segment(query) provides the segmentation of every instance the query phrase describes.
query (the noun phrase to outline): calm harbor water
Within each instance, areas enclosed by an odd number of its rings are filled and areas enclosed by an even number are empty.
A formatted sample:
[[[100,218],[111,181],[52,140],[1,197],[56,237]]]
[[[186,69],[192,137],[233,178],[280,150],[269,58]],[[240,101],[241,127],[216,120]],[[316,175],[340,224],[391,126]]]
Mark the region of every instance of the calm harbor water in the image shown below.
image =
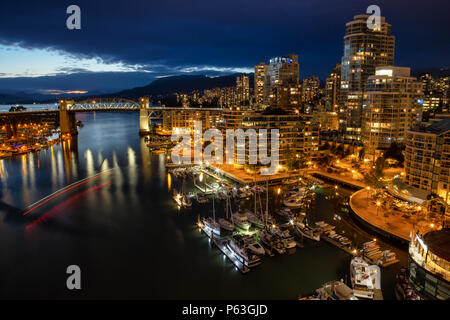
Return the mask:
[[[305,239],[305,248],[297,249],[296,254],[264,258],[263,264],[244,276],[194,227],[198,215],[210,215],[211,207],[199,207],[195,202],[190,210],[178,210],[171,198],[173,188],[180,188],[180,182],[169,176],[165,167],[165,155],[151,155],[142,138],[138,136],[138,117],[136,113],[83,113],[76,116],[84,125],[75,139],[42,152],[0,161],[0,298],[120,298],[191,299],[295,299],[300,295],[309,295],[324,282],[348,276],[350,255],[324,242],[315,243]],[[373,238],[356,226],[348,216],[334,217],[337,199],[333,196],[334,190],[318,189],[316,211],[309,217],[310,221],[325,220],[337,225],[337,231],[343,231],[361,241]],[[382,269],[383,293],[386,299],[393,299],[393,283],[396,270],[406,261],[404,251],[395,249],[402,261],[399,265]],[[82,272],[82,291],[69,291],[66,287],[66,267],[73,264],[79,265]],[[217,204],[216,213],[223,214],[223,207]],[[186,188],[193,191],[193,186],[188,182]]]

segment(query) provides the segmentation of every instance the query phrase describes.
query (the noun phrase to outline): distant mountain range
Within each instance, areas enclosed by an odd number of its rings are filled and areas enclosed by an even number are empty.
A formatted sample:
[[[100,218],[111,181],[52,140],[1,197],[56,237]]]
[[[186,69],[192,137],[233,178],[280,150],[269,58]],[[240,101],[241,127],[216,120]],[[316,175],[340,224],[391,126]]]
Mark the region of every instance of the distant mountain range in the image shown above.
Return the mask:
[[[203,75],[186,75],[166,77],[158,79],[145,86],[121,91],[116,93],[106,95],[104,96],[131,98],[137,98],[143,96],[163,96],[172,95],[176,93],[187,93],[198,90],[199,91],[221,87],[231,87],[236,85],[236,78],[239,74],[214,77],[210,77]],[[248,74],[250,83],[253,83],[253,74]]]
[[[240,74],[233,74],[223,76],[211,77],[204,75],[187,75],[173,76],[156,79],[148,85],[120,91],[115,93],[95,95],[71,96],[76,99],[83,99],[109,97],[117,97],[133,99],[143,96],[150,96],[154,97],[161,96],[170,96],[176,93],[188,93],[196,90],[200,91],[220,87],[230,87],[236,85],[236,77]],[[53,102],[62,96],[47,95],[37,94],[33,95],[25,93],[5,94],[0,94],[0,104],[24,104],[36,102]],[[250,84],[252,87],[253,79],[253,74],[247,74],[249,77]]]
[[[173,96],[176,93],[188,93],[196,90],[200,91],[220,87],[230,87],[236,85],[236,77],[240,74],[233,74],[229,75],[213,77],[203,75],[187,75],[171,76],[157,79],[145,86],[123,90],[115,93],[105,94],[99,94],[91,93],[88,95],[76,96],[72,95],[58,96],[54,95],[34,94],[24,92],[10,93],[0,93],[0,104],[27,104],[35,102],[47,103],[54,102],[63,97],[71,97],[75,99],[83,99],[107,97],[119,97],[133,99],[143,96],[152,96],[152,98]],[[417,76],[423,73],[430,73],[433,77],[450,76],[450,68],[429,68],[427,69],[412,69],[412,75]],[[254,74],[248,74],[251,87],[253,84]]]

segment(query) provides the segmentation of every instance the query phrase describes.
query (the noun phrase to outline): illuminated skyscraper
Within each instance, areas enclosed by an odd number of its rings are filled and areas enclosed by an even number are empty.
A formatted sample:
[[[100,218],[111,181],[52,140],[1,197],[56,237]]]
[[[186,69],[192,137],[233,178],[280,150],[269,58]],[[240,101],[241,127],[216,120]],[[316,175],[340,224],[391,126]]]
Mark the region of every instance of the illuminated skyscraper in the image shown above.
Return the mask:
[[[265,90],[266,83],[267,65],[264,63],[259,63],[261,64],[255,66],[254,77],[254,87],[255,101],[256,105],[260,105],[267,104],[267,96],[265,95],[266,89]]]
[[[403,143],[405,138],[405,132],[420,122],[422,111],[422,83],[415,78],[410,76],[410,68],[396,67],[378,67],[374,75],[369,77],[364,96],[362,130],[362,141],[366,150],[366,154],[375,155],[377,150],[384,150],[388,148],[392,142]]]
[[[237,76],[236,83],[236,100],[235,102],[239,105],[247,105],[249,104],[250,96],[249,77],[244,74]]]
[[[326,111],[331,112],[336,112],[339,107],[340,96],[341,76],[341,65],[337,63],[333,70],[330,74],[326,79],[325,90],[325,103]]]
[[[276,85],[286,86],[289,85],[299,85],[299,69],[298,56],[294,54],[290,55],[277,57],[272,58],[267,68],[267,75],[266,79],[267,87],[272,87]]]
[[[304,102],[308,102],[308,103],[312,102],[315,98],[319,96],[320,84],[320,80],[316,75],[315,77],[314,75],[309,78],[307,78],[303,80],[302,89],[302,98]]]
[[[281,108],[294,108],[300,104],[301,98],[301,92],[299,82],[299,69],[298,56],[293,54],[292,55],[282,56],[270,59],[265,80],[265,96],[269,105]]]
[[[375,74],[375,68],[379,66],[394,65],[395,38],[391,33],[391,25],[386,22],[384,17],[381,17],[381,24],[380,28],[368,29],[367,22],[369,15],[364,14],[362,15],[356,15],[352,21],[346,23],[346,33],[344,37],[344,52],[341,65],[341,107],[339,111],[341,130],[345,132],[345,139],[360,139],[362,112],[363,95],[368,77]]]

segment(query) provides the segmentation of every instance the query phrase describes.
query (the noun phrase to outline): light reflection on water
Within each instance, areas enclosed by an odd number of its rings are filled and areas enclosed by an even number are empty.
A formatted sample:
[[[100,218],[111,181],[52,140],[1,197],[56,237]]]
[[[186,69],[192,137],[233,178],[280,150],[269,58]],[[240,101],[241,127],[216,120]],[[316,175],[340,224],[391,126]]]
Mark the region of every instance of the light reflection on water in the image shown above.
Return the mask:
[[[343,278],[348,272],[349,256],[326,243],[310,243],[293,255],[265,259],[263,264],[243,277],[208,241],[194,226],[198,215],[209,215],[212,209],[194,204],[191,210],[178,210],[171,198],[172,190],[181,188],[181,182],[166,172],[164,154],[151,155],[143,139],[138,136],[138,116],[133,113],[84,113],[76,116],[84,123],[77,138],[34,154],[0,161],[0,297],[103,298],[235,298],[296,299],[298,294],[309,294],[326,281]],[[86,276],[82,295],[65,290],[65,268],[70,264],[79,264]],[[86,177],[92,177],[101,172],[105,173],[55,197],[22,218],[20,211],[34,202]],[[324,215],[334,210],[334,202],[324,201],[317,207]],[[225,212],[223,205],[216,201],[216,215]],[[193,191],[195,187],[187,180],[186,191]]]

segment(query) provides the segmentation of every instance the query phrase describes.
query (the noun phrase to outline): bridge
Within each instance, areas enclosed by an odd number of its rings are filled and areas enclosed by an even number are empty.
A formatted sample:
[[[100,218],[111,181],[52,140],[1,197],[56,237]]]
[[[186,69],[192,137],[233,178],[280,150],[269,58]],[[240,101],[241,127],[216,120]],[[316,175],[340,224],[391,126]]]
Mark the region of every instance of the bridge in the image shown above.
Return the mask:
[[[59,108],[56,110],[38,110],[28,111],[6,112],[0,113],[0,126],[5,126],[8,138],[15,135],[17,132],[18,125],[33,122],[45,122],[59,125],[62,134],[77,135],[76,119],[75,114],[81,112],[122,112],[126,111],[135,112],[139,112],[140,134],[146,134],[150,133],[150,122],[153,120],[161,120],[172,118],[164,115],[175,115],[182,114],[186,115],[203,113],[207,118],[211,114],[216,114],[221,113],[222,109],[218,108],[184,108],[160,106],[151,106],[148,97],[141,97],[138,102],[132,100],[119,98],[93,99],[79,101],[75,101],[71,99],[59,99]]]

